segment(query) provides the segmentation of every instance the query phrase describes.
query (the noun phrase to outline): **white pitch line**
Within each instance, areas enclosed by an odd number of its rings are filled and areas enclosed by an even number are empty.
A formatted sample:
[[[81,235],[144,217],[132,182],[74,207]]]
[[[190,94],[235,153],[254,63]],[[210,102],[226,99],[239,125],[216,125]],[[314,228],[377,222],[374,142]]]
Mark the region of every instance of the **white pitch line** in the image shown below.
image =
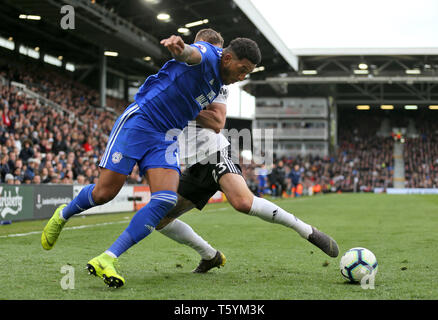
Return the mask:
[[[108,225],[124,223],[128,223],[129,221],[130,220],[125,220],[123,221],[110,222],[102,223],[76,226],[63,228],[63,230],[72,230],[83,229],[93,227],[103,226]],[[0,238],[21,237],[37,234],[41,234],[42,230],[40,231],[34,231],[26,233],[9,234],[7,235],[0,236]],[[217,208],[219,209],[211,210],[206,210],[203,212],[214,211],[220,211],[228,209],[226,208]]]
[[[69,227],[64,228],[63,230],[70,230],[83,229],[92,227],[109,225],[116,224],[125,223],[129,222],[129,220],[125,220],[123,221],[109,222],[96,224],[84,225]],[[9,235],[0,236],[0,238],[19,237],[21,237],[36,234],[40,234],[42,233],[42,229],[41,231],[34,231],[26,233],[9,234]]]

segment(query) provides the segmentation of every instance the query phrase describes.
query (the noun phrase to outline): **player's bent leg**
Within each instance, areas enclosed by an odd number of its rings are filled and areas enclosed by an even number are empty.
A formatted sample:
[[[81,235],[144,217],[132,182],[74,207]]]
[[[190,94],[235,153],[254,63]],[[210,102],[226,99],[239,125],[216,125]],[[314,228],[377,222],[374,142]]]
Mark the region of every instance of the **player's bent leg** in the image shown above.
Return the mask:
[[[213,247],[193,230],[188,224],[178,219],[175,219],[158,231],[169,238],[181,244],[186,245],[197,251],[201,258],[201,260],[197,268],[192,271],[196,273],[205,273],[215,267],[225,266],[226,259],[224,255]]]
[[[178,188],[179,177],[179,173],[176,169],[160,168],[152,168],[147,170],[146,174],[150,185],[151,193],[157,192],[165,190],[171,191],[176,193]]]
[[[98,180],[91,194],[93,200],[96,205],[101,205],[106,203],[110,201],[119,193],[125,182],[128,176],[105,168],[101,168]]]
[[[325,253],[331,257],[337,257],[339,253],[338,245],[334,239],[310,225],[302,221],[290,213],[279,207],[275,204],[265,199],[254,196],[247,186],[245,181],[242,176],[235,174],[229,173],[222,176],[219,181],[221,188],[229,201],[234,208],[241,212],[256,216],[268,222],[273,223],[280,224],[293,229],[310,242],[319,248]]]
[[[116,258],[131,247],[149,235],[156,227],[160,221],[167,213],[171,209],[176,205],[177,200],[177,196],[176,192],[178,184],[179,175],[177,171],[172,169],[156,168],[147,170],[147,175],[151,191],[151,199],[148,204],[139,210],[133,217],[126,229],[106,252]]]
[[[227,199],[233,207],[235,209],[240,212],[245,213],[249,213],[253,202],[254,195],[249,189],[243,177],[239,174],[227,173],[222,176],[219,180],[219,184]]]
[[[178,172],[172,169],[155,168],[147,170],[147,176],[151,190],[151,199],[149,203],[138,211],[133,217],[128,226],[110,247],[104,253],[88,262],[87,267],[90,273],[102,278],[107,285],[115,287],[120,287],[126,282],[118,272],[116,266],[118,257],[150,234],[170,209],[175,206],[177,200]]]
[[[96,184],[91,184],[84,187],[80,192],[61,212],[63,218],[67,220],[74,215],[82,212],[95,206],[104,204],[112,200],[119,192],[126,180],[127,175],[116,172],[105,168],[101,168],[98,180]]]
[[[159,223],[155,229],[156,230],[160,232],[161,232],[161,230],[165,228],[175,220],[175,218],[167,217],[165,217],[161,219]]]
[[[178,202],[176,206],[170,210],[157,226],[156,230],[171,239],[181,244],[186,245],[197,251],[201,258],[199,265],[191,272],[200,273],[205,273],[215,267],[220,267],[225,265],[226,259],[222,253],[215,249],[206,241],[195,232],[189,225],[182,221],[177,219],[182,214],[194,208],[195,204],[189,200],[179,195],[178,196]]]
[[[174,220],[183,214],[192,209],[196,207],[195,206],[190,200],[186,199],[178,194],[178,198],[177,203],[166,215],[160,222],[157,226],[156,228],[157,232],[165,227]]]
[[[41,245],[46,250],[52,249],[56,242],[65,224],[70,217],[93,207],[107,202],[113,199],[118,193],[126,180],[126,176],[107,169],[102,169],[100,173],[99,179],[96,185],[93,184],[85,186],[75,198],[67,205],[63,204],[56,209],[54,214],[48,222],[43,230],[41,238]]]
[[[160,221],[172,207],[174,207],[177,201],[176,189],[177,189],[179,173],[172,169],[155,168],[147,170],[147,176],[151,190],[151,199],[149,203],[138,211],[133,217],[129,225],[105,253],[113,258],[117,258],[131,247],[149,235],[153,231]]]

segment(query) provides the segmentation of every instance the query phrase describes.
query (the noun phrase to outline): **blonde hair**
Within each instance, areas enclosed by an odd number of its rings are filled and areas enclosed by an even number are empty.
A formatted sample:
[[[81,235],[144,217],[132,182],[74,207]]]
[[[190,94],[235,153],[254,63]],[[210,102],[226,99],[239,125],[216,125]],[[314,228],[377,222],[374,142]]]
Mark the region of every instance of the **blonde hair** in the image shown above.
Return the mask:
[[[196,34],[194,42],[203,41],[207,42],[213,45],[223,47],[224,41],[224,40],[220,34],[221,33],[219,33],[212,29],[208,28],[209,29],[202,29]]]

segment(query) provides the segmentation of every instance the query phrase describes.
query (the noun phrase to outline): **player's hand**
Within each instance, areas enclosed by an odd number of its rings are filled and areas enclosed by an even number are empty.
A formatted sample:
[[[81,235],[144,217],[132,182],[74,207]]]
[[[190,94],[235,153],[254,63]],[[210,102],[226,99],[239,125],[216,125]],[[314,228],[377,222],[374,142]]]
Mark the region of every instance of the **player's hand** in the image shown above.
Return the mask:
[[[172,35],[172,36],[166,39],[161,40],[160,42],[163,46],[167,48],[173,56],[179,56],[183,53],[185,46],[185,44],[181,37],[179,36]]]

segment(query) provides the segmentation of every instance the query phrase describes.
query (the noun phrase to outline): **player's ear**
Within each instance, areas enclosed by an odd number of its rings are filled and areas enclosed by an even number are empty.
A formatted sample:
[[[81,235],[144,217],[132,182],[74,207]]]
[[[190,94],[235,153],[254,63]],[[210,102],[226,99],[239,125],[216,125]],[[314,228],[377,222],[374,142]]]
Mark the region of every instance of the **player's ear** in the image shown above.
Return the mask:
[[[224,51],[222,54],[222,63],[226,66],[228,66],[231,62],[233,59],[233,55],[232,53],[228,51]]]

